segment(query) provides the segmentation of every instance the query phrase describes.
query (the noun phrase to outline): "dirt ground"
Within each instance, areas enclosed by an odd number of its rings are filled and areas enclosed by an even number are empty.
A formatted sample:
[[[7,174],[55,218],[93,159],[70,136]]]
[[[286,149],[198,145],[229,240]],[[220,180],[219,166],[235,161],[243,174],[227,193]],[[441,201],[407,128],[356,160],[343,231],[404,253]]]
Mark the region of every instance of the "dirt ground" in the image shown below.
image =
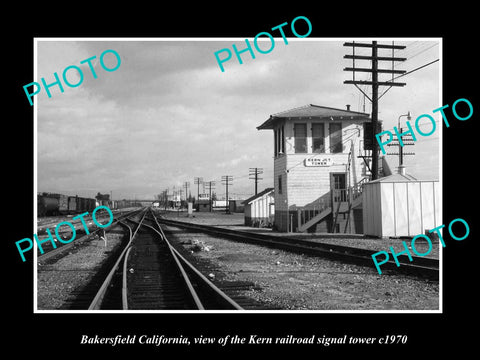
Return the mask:
[[[185,233],[169,226],[173,231],[169,237],[179,242],[196,257],[210,261],[219,271],[215,277],[230,281],[250,281],[256,284],[256,288],[246,291],[245,295],[274,308],[289,310],[439,310],[439,282],[425,280],[394,273],[379,275],[375,268],[340,263],[333,261],[250,244],[246,244],[213,237],[200,233]],[[189,219],[195,222],[228,226],[239,221],[240,217],[229,217],[220,215],[216,217],[200,216]],[[176,219],[175,215],[169,218]],[[177,217],[181,221],[183,217]]]
[[[81,289],[89,282],[96,273],[101,265],[105,260],[120,243],[124,235],[123,229],[118,225],[107,231],[107,243],[97,237],[78,247],[70,249],[68,254],[57,261],[55,259],[47,260],[45,263],[37,262],[37,309],[42,310],[46,310],[61,309],[74,291]]]
[[[194,257],[210,263],[215,270],[214,277],[217,280],[249,282],[256,284],[243,294],[270,308],[289,310],[372,310],[439,310],[439,283],[390,272],[379,275],[374,267],[371,268],[337,262],[316,257],[290,253],[285,251],[212,237],[201,233],[186,233],[177,229],[168,238],[182,246]],[[60,309],[73,291],[82,287],[95,274],[95,270],[106,258],[124,235],[119,226],[110,236],[106,247],[102,240],[94,240],[86,247],[81,247],[58,261],[44,264],[38,264],[38,309]],[[229,227],[243,226],[243,214],[211,214],[203,216],[198,214],[195,218],[189,218],[190,221]],[[185,214],[170,214],[171,219],[186,220]],[[345,241],[352,240],[346,237],[329,240]],[[271,231],[267,229],[252,229],[252,231]]]
[[[410,245],[412,239],[406,238],[373,238],[355,234],[331,234],[323,233],[319,234],[297,233],[289,233],[275,232],[268,228],[257,228],[244,225],[244,213],[235,213],[227,214],[224,212],[194,212],[192,216],[188,217],[186,212],[168,212],[163,215],[172,220],[195,223],[197,224],[217,226],[242,231],[249,231],[259,233],[273,234],[280,237],[288,237],[295,238],[317,242],[353,247],[372,250],[373,253],[383,250],[389,252],[391,246],[397,253],[405,250],[403,242],[407,245],[412,256],[416,256]],[[440,246],[438,241],[432,241],[432,247],[431,252],[424,257],[428,258],[439,259],[442,247]],[[428,253],[429,244],[423,239],[418,239],[415,243],[416,250],[420,253]]]

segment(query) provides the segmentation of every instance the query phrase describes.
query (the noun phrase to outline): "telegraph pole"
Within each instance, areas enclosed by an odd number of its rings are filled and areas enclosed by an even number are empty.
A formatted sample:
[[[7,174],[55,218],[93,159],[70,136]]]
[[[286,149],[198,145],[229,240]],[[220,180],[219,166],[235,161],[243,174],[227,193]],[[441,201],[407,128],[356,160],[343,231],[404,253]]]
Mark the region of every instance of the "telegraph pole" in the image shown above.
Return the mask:
[[[190,183],[189,182],[185,182],[184,184],[185,190],[185,201],[187,204],[188,200],[187,198],[188,194],[188,189],[190,185]]]
[[[371,114],[372,122],[372,140],[375,135],[376,130],[378,127],[378,63],[378,59],[377,42],[373,40],[372,45],[372,61],[371,59],[372,67],[372,116]],[[374,140],[373,144],[372,161],[372,180],[377,179],[378,175],[378,142]]]
[[[233,180],[233,176],[225,175],[226,176],[222,176],[222,185],[223,183],[226,187],[226,212],[228,215],[229,211],[229,207],[228,194],[228,186],[231,185],[232,185]]]
[[[204,183],[207,184],[209,191],[210,210],[211,213],[212,211],[213,204],[212,199],[212,189],[214,188],[215,184],[215,182],[214,181],[211,181]]]
[[[249,168],[249,179],[255,180],[255,195],[257,195],[257,188],[258,182],[259,180],[263,180],[263,178],[259,178],[258,175],[263,174],[263,168]],[[252,176],[254,177],[251,177]]]
[[[372,180],[378,179],[378,162],[379,146],[375,136],[378,131],[378,103],[379,97],[378,92],[379,86],[403,86],[407,83],[398,83],[393,81],[393,74],[404,74],[407,70],[394,70],[394,61],[405,61],[407,58],[393,57],[393,51],[396,49],[403,50],[407,46],[399,45],[395,45],[377,44],[377,41],[372,41],[372,44],[349,42],[343,44],[352,48],[352,55],[343,55],[347,59],[352,59],[353,66],[344,68],[344,71],[352,71],[352,80],[346,80],[343,84],[353,84],[371,101],[372,105],[371,124],[372,122],[371,143],[372,157]],[[372,72],[372,81],[362,80],[355,80],[355,72]],[[355,60],[371,60],[371,68],[367,68],[355,67]],[[366,48],[371,48],[371,56],[359,55],[355,54],[355,47]],[[378,61],[391,61],[392,65],[392,69],[378,68]],[[372,85],[372,96],[371,98],[357,85]],[[391,74],[392,78],[390,81],[378,81],[378,73]],[[378,49],[392,49],[392,55],[390,56],[378,56]]]
[[[199,187],[202,182],[203,185],[203,178],[201,177],[195,177],[194,180],[194,184],[197,184],[197,202],[199,199]]]
[[[167,188],[164,192],[165,196],[164,201],[165,212],[167,210],[168,202],[168,195],[169,189]]]

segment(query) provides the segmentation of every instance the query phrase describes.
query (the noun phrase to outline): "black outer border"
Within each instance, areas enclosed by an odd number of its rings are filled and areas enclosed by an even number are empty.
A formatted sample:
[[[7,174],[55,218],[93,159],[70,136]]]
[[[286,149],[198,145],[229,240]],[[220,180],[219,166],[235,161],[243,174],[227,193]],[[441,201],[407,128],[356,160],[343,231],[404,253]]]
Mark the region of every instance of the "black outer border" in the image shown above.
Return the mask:
[[[10,320],[3,322],[7,334],[3,342],[10,349],[20,351],[26,346],[36,352],[54,354],[59,357],[73,352],[80,355],[107,353],[114,351],[152,353],[167,357],[165,350],[186,352],[235,353],[266,351],[270,354],[310,352],[316,356],[351,351],[355,353],[388,356],[393,353],[438,355],[448,348],[464,353],[473,346],[475,324],[468,321],[476,311],[474,257],[478,248],[475,237],[476,224],[472,206],[477,200],[475,173],[477,146],[474,140],[478,109],[478,91],[472,91],[476,80],[474,30],[476,22],[468,17],[476,11],[459,5],[448,12],[425,10],[403,4],[405,11],[372,11],[373,5],[333,9],[314,3],[296,8],[279,5],[262,12],[256,7],[223,3],[209,8],[193,9],[185,4],[183,9],[171,10],[157,4],[153,8],[138,4],[135,9],[121,9],[124,5],[110,5],[105,11],[88,4],[76,9],[57,8],[27,9],[20,11],[11,25],[3,31],[7,36],[3,70],[8,76],[3,98],[7,115],[4,120],[7,127],[3,143],[4,165],[4,225],[5,233],[3,249],[6,262],[3,274],[7,281],[3,298],[4,317],[10,316]],[[366,37],[413,36],[443,38],[443,104],[452,104],[457,98],[468,98],[474,106],[474,117],[464,122],[453,120],[450,128],[443,128],[444,222],[461,217],[471,225],[470,237],[462,242],[448,241],[444,253],[444,314],[206,314],[89,315],[79,314],[33,314],[33,267],[31,258],[21,264],[14,242],[33,233],[33,109],[28,105],[22,86],[33,80],[33,37],[165,37],[169,36],[208,37],[250,37],[300,15],[308,17],[313,25],[312,37]],[[291,334],[297,336],[325,335],[380,336],[390,334],[408,334],[408,344],[400,346],[287,346],[233,346],[221,348],[217,346],[156,348],[148,346],[137,347],[79,346],[82,334],[105,336],[155,334],[194,336],[219,336],[230,334],[245,336],[252,334],[271,337]]]

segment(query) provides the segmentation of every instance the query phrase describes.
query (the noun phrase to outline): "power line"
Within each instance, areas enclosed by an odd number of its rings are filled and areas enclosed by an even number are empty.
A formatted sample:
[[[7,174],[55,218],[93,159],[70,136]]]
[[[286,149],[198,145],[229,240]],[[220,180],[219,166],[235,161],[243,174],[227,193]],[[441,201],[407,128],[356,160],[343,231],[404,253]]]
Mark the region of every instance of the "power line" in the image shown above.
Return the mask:
[[[407,47],[404,54],[407,59],[404,63],[405,63],[416,57],[421,54],[429,50],[434,47],[439,45],[438,41],[431,45],[430,44],[431,41],[416,41],[411,44],[405,46],[407,46]],[[423,48],[426,44],[427,48]]]
[[[412,73],[423,68],[432,64],[439,61],[439,59],[437,59],[425,64],[420,66],[414,69],[407,72],[396,77],[391,80],[392,81],[404,76]]]
[[[432,45],[424,49],[413,55],[411,55],[407,61],[412,59],[413,58],[414,58],[419,55],[427,51],[436,46],[438,46],[438,42],[437,42]]]
[[[372,89],[371,103],[372,103],[371,121],[373,130],[377,128],[378,118],[378,103],[379,99],[378,90],[380,85],[401,86],[407,85],[404,83],[393,82],[393,75],[399,73],[404,74],[405,70],[397,70],[393,68],[396,61],[406,61],[405,57],[394,57],[394,49],[404,50],[407,47],[403,45],[394,45],[380,44],[373,40],[372,43],[363,43],[347,42],[342,45],[352,47],[352,54],[343,56],[347,59],[352,59],[352,67],[344,68],[344,71],[352,71],[352,80],[346,80],[343,84],[354,84],[367,97],[366,93],[361,90],[357,85],[371,85]],[[375,141],[374,132],[372,132],[372,142],[373,146],[372,153],[372,167],[371,171],[373,180],[378,179],[378,145]],[[359,71],[362,72],[371,72],[372,76],[372,81],[358,80],[355,79],[355,73]],[[371,48],[371,56],[361,55],[355,55],[355,48]],[[356,65],[355,60],[371,60],[371,68],[361,68]],[[392,80],[388,82],[383,81],[379,81],[379,74],[392,74]],[[393,53],[389,56],[379,56],[378,49],[391,49]],[[380,61],[391,61],[392,65],[392,69],[379,67]]]
[[[438,41],[431,45],[429,45],[430,41],[426,42],[414,41],[411,45],[407,46],[407,50],[404,55],[407,59],[403,62],[404,64],[413,58],[429,50],[434,47],[439,45]],[[432,64],[440,60],[438,59],[426,64],[418,67],[394,78],[386,82],[391,82],[401,77],[414,72],[422,68]],[[391,87],[389,87],[378,97],[381,98],[385,93],[389,91]],[[363,91],[361,92],[366,92],[367,85],[361,85]],[[425,44],[429,44],[426,48],[422,48]],[[370,80],[371,78],[371,73],[367,79]],[[394,52],[400,51],[395,49]],[[385,86],[389,86],[386,83]]]
[[[431,62],[420,66],[414,69],[404,73],[396,77],[389,81],[392,81],[404,76],[412,73],[423,68],[432,64],[439,61],[439,59],[437,59]],[[392,88],[390,87],[386,89],[379,97],[380,98],[387,92]],[[388,81],[387,82],[388,84]]]

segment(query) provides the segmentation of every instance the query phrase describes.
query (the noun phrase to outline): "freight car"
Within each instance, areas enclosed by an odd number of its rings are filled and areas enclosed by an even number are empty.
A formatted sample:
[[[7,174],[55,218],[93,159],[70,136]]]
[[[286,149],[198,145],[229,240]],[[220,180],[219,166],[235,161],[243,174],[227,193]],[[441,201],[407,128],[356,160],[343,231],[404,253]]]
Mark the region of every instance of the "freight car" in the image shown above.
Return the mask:
[[[46,193],[37,194],[37,212],[38,216],[66,215],[71,214],[75,214],[94,211],[97,202],[92,198],[86,198],[75,196],[68,196],[60,194]]]
[[[69,196],[68,199],[68,209],[67,213],[71,214],[77,212],[77,197]]]
[[[59,201],[59,205],[58,214],[67,214],[68,212],[68,196],[59,194],[58,196]]]
[[[54,215],[59,212],[58,211],[59,203],[58,198],[45,196],[40,194],[37,194],[37,213],[39,217],[41,217],[50,215]]]
[[[85,198],[76,196],[74,197],[69,197],[69,201],[72,205],[69,211],[77,213],[90,212],[94,210],[96,206],[96,202],[95,199],[89,198]],[[76,205],[74,207],[73,204],[74,204]]]

